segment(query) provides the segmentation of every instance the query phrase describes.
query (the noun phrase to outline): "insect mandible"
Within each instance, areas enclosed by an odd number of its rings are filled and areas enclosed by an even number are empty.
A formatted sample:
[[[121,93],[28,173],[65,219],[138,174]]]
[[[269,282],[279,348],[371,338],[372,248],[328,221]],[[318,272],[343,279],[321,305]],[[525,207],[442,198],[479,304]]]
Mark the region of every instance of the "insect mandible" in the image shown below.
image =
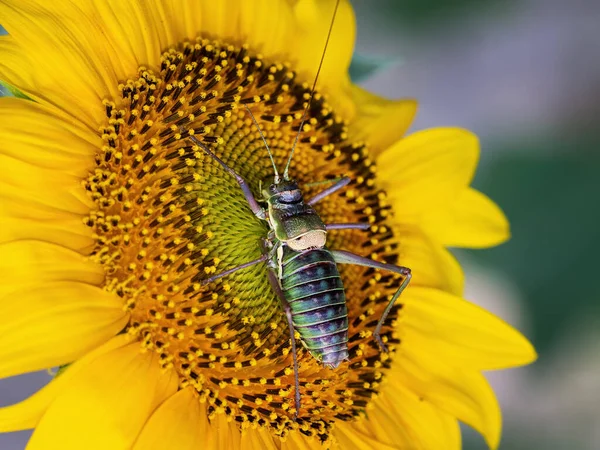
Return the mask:
[[[304,110],[300,126],[282,176],[278,172],[271,151],[258,123],[247,106],[246,107],[264,142],[273,166],[274,174],[273,182],[263,189],[261,202],[256,200],[246,180],[217,156],[211,149],[192,134],[186,137],[236,179],[251,210],[257,218],[268,222],[269,232],[261,241],[262,252],[261,257],[232,268],[203,280],[202,284],[206,285],[240,270],[265,262],[270,285],[279,299],[287,320],[290,336],[294,370],[296,418],[300,410],[301,402],[295,332],[299,334],[301,342],[311,355],[325,366],[334,369],[349,358],[348,345],[348,314],[343,283],[337,265],[342,264],[351,264],[390,271],[401,275],[403,279],[378,321],[373,334],[381,350],[387,353],[387,349],[381,338],[381,329],[395,302],[411,280],[410,268],[379,262],[347,251],[327,249],[327,232],[348,229],[369,230],[370,223],[325,223],[312,206],[351,183],[349,176],[334,180],[334,184],[305,201],[298,183],[289,176],[289,168],[312,98],[325,53],[324,49],[307,105]],[[325,44],[327,48],[339,2],[338,0]]]

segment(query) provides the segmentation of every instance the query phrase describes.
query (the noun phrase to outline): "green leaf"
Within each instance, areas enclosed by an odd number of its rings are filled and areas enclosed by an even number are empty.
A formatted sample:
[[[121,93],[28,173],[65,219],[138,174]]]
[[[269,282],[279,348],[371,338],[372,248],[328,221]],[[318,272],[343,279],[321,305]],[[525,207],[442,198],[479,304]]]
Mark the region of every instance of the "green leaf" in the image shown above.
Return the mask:
[[[15,87],[10,85],[6,82],[0,81],[0,97],[11,96],[31,100],[29,97],[20,91]],[[8,34],[4,28],[0,24],[0,36]]]
[[[364,81],[375,74],[392,66],[400,63],[400,60],[381,56],[367,56],[359,54],[354,54],[350,65],[349,72],[352,82],[356,83],[359,82]]]
[[[61,375],[71,364],[66,364],[62,365],[57,368],[54,377],[55,375],[55,378]]]
[[[12,96],[28,100],[32,100],[27,95],[23,93],[15,87],[10,85],[6,82],[0,81],[0,97],[8,96]]]

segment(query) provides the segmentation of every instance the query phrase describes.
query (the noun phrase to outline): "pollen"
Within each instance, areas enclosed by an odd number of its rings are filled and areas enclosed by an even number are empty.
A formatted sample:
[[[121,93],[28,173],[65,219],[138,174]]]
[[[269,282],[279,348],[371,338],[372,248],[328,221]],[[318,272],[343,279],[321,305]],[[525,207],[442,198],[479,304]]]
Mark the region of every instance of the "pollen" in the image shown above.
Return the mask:
[[[257,200],[261,198],[260,188],[274,181],[267,150],[257,129],[246,110],[247,105],[271,147],[277,167],[284,167],[297,134],[301,132],[290,171],[308,198],[342,175],[353,178],[349,187],[317,203],[317,211],[326,223],[365,222],[373,224],[369,231],[341,230],[328,234],[328,247],[350,251],[394,263],[398,250],[391,230],[385,223],[388,213],[385,194],[374,186],[375,168],[364,145],[347,140],[347,125],[319,93],[313,96],[304,125],[300,122],[311,95],[307,80],[298,81],[292,66],[263,59],[246,48],[200,39],[167,50],[162,56],[160,67],[139,69],[138,74],[120,85],[121,97],[103,101],[107,119],[100,131],[103,143],[95,157],[95,168],[83,183],[95,207],[84,221],[97,240],[91,257],[105,269],[104,288],[120,296],[132,319],[124,331],[139,338],[144,350],[157,352],[164,367],[173,367],[180,376],[180,386],[193,386],[210,417],[224,413],[242,428],[261,426],[283,437],[293,428],[326,442],[335,422],[359,417],[377,392],[377,382],[389,367],[394,354],[381,354],[371,335],[379,318],[400,280],[388,274],[374,275],[374,270],[349,266],[340,267],[349,311],[349,360],[334,370],[325,367],[298,344],[301,407],[296,416],[294,401],[294,376],[289,331],[282,307],[269,284],[265,265],[256,265],[207,284],[208,277],[260,257],[260,241],[268,235],[268,225],[252,213],[235,179],[189,138],[193,135],[248,181]],[[383,328],[383,338],[392,351],[400,341],[390,330],[401,304],[396,305]]]

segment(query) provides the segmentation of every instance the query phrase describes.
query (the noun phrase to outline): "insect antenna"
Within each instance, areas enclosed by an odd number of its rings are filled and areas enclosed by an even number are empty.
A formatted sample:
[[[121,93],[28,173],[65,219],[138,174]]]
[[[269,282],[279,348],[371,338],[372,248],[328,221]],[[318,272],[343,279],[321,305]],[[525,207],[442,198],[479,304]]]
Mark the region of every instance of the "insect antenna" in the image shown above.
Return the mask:
[[[330,39],[337,12],[339,6],[340,0],[337,0],[328,32],[324,48],[321,57],[317,72],[313,83],[307,105],[304,110],[301,120],[300,127],[296,136],[287,162],[284,171],[283,177],[286,181],[289,179],[288,175],[289,167],[291,163],[295,149],[297,144],[305,122],[307,113],[310,107],[311,102],[313,98],[316,85],[323,63],[326,52]]]
[[[269,155],[270,160],[271,160],[274,171],[275,176],[274,177],[274,183],[276,184],[280,182],[280,178],[273,156],[269,146],[263,133],[260,127],[253,114],[247,105],[244,105],[251,118],[255,125],[265,145]]]

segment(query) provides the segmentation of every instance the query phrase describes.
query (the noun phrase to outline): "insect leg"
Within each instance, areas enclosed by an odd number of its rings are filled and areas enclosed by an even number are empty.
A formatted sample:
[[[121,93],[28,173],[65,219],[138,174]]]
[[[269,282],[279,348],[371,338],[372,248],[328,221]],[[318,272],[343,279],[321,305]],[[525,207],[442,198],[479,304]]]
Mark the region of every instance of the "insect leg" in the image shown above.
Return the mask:
[[[304,187],[308,187],[317,186],[325,184],[331,184],[339,181],[344,177],[336,177],[338,178],[320,180],[318,181],[309,182],[303,183]]]
[[[371,224],[367,223],[334,223],[330,224],[326,224],[326,229],[327,231],[336,230],[351,229],[368,230],[371,226]]]
[[[238,174],[215,154],[204,144],[193,135],[189,135],[188,137],[192,142],[198,146],[209,156],[222,166],[222,168],[235,178],[239,185],[253,213],[260,219],[266,219],[266,214],[263,208],[258,203],[254,197],[246,180]]]
[[[294,417],[295,421],[300,411],[300,398],[299,382],[298,367],[297,354],[294,330],[292,318],[292,311],[285,297],[277,275],[274,269],[270,268],[268,270],[268,278],[271,285],[281,302],[287,319],[289,330],[292,350],[294,371],[295,393],[295,407],[296,411]]]
[[[212,276],[206,279],[201,282],[202,285],[206,285],[220,278],[224,277],[233,273],[239,270],[244,269],[265,261],[269,258],[267,254],[263,254],[262,256],[256,259],[227,270],[218,274]]]
[[[332,194],[350,183],[351,179],[348,177],[343,177],[337,182],[329,188],[325,189],[317,194],[307,202],[308,205],[312,205],[316,203],[326,197]]]
[[[403,280],[399,287],[386,307],[378,323],[374,332],[374,336],[382,351],[387,352],[387,349],[380,336],[381,329],[396,300],[409,283],[412,276],[410,268],[379,262],[346,251],[338,250],[332,250],[331,252],[336,263],[345,264],[350,264],[386,270],[403,275]]]

